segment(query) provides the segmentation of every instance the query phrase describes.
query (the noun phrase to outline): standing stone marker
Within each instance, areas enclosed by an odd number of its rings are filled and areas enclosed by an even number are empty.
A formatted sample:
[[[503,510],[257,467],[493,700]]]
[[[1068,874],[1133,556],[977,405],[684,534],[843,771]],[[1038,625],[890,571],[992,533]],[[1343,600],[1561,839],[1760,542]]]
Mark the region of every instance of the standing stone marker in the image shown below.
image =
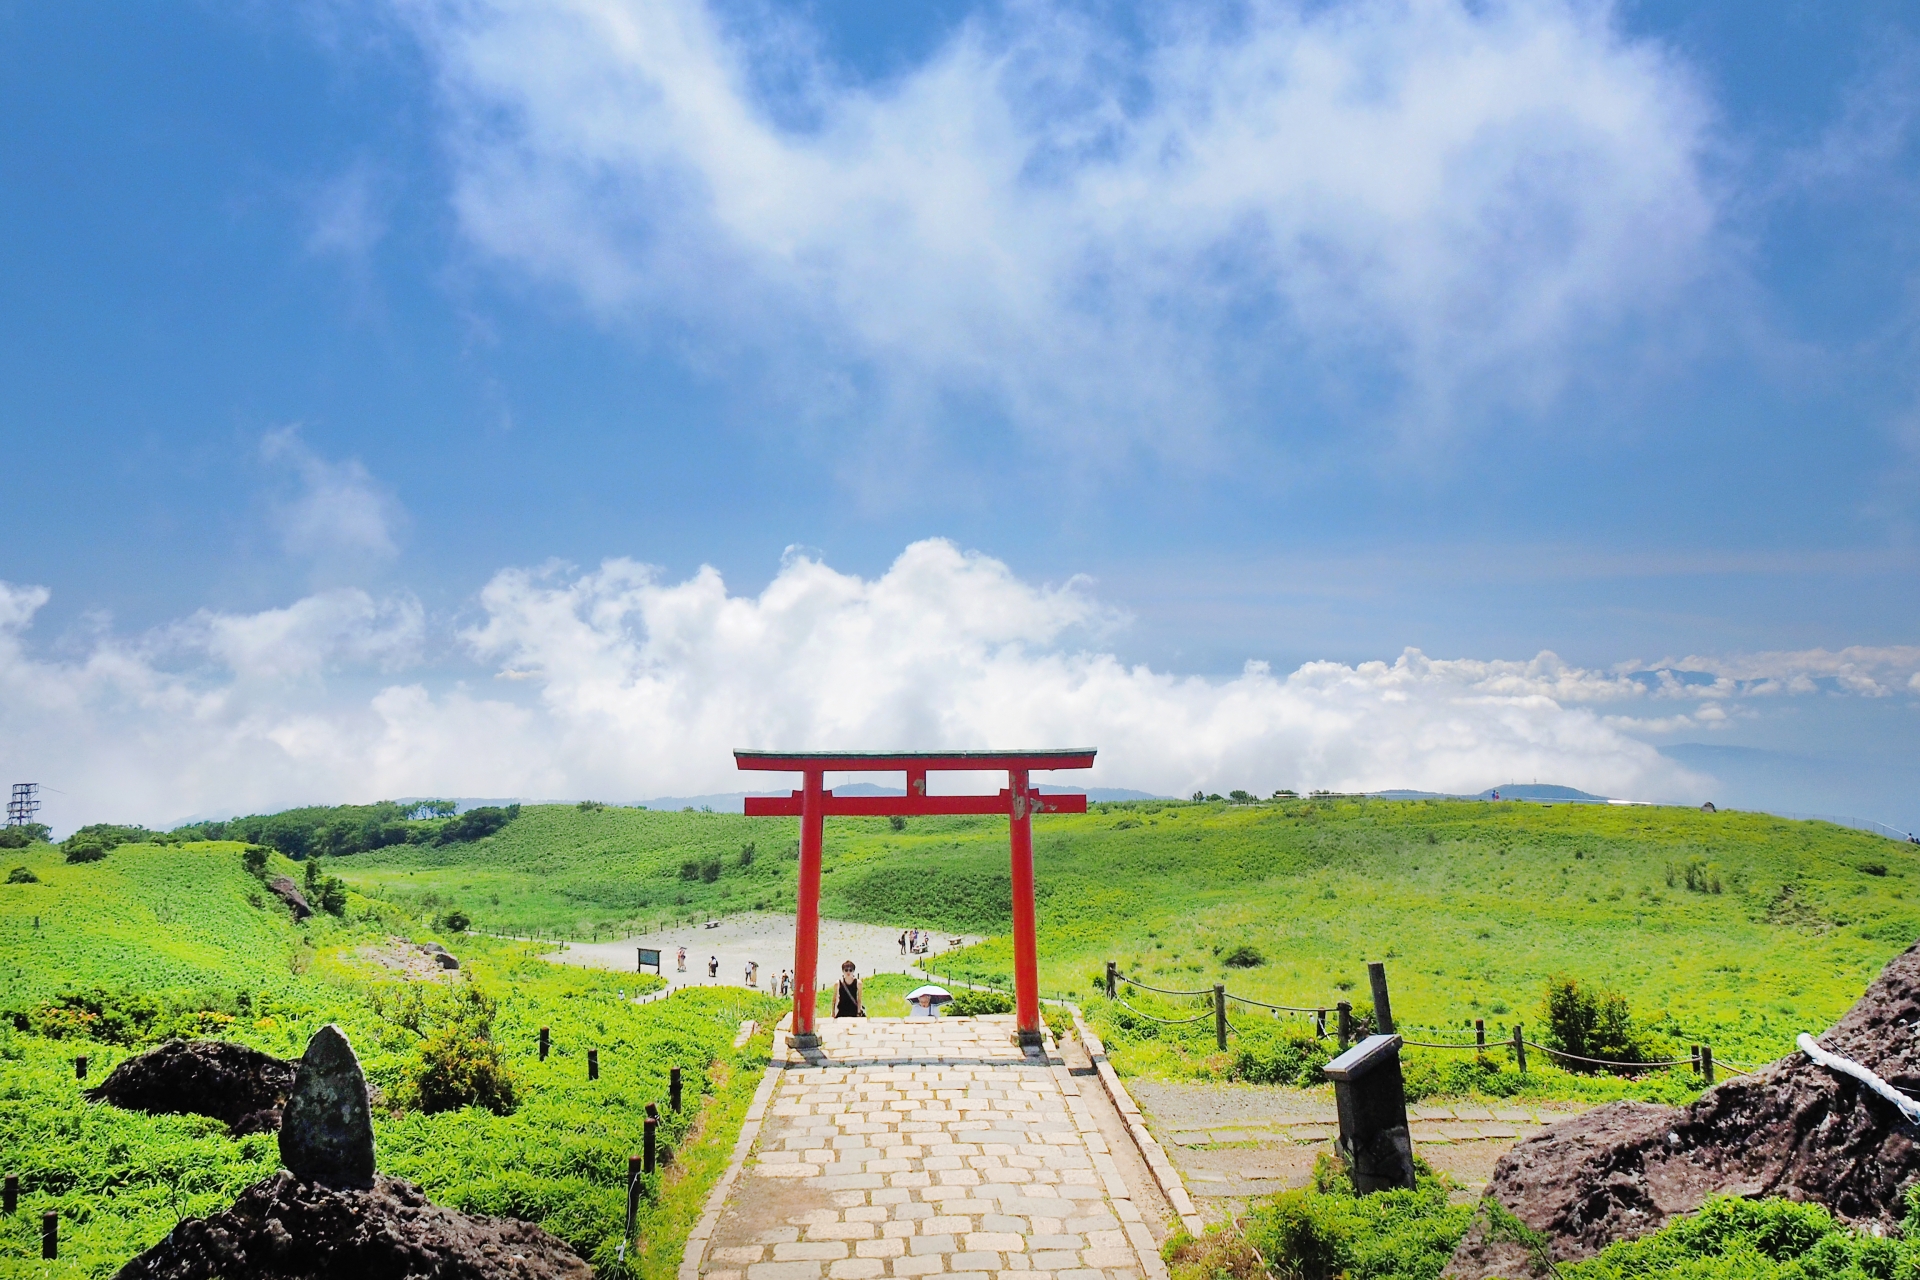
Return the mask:
[[[1325,1065],[1322,1072],[1334,1082],[1339,1126],[1338,1149],[1347,1162],[1356,1188],[1365,1195],[1382,1190],[1415,1187],[1415,1172],[1399,1056],[1402,1038],[1396,1034],[1374,1034]]]
[[[284,1110],[278,1144],[283,1163],[299,1180],[338,1186],[367,1188],[373,1185],[375,1170],[374,1142],[365,1076],[345,1035],[335,1024],[327,1024],[313,1035],[302,1059]]]

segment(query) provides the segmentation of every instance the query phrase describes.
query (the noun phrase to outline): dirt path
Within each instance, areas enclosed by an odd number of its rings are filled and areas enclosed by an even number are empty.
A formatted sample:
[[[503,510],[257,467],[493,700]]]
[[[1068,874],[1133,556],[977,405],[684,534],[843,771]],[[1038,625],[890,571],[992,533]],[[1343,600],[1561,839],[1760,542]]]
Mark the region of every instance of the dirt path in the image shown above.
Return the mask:
[[[661,951],[662,975],[672,987],[695,985],[746,986],[746,963],[758,962],[756,990],[771,991],[781,971],[793,966],[795,917],[789,914],[741,913],[720,919],[714,927],[682,926],[604,943],[573,942],[545,957],[557,963],[636,972],[639,947]],[[915,963],[949,951],[953,935],[938,934],[928,955],[908,956],[899,947],[901,929],[825,919],[820,920],[820,974],[827,985],[837,978],[841,961],[852,958],[861,974],[916,972]],[[684,946],[688,953],[686,971],[676,969],[677,950]],[[717,961],[718,975],[708,977],[709,960]],[[959,945],[976,943],[981,939],[967,935]]]

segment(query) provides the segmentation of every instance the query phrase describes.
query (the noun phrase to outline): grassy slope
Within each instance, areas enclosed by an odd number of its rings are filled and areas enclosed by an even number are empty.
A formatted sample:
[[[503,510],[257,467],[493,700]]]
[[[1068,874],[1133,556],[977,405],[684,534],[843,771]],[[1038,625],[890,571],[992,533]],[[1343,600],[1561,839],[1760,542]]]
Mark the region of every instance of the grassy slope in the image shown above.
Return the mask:
[[[1106,958],[1163,985],[1198,988],[1224,978],[1231,990],[1281,1004],[1318,1004],[1365,996],[1365,961],[1387,960],[1398,1019],[1409,1026],[1462,1026],[1478,1015],[1494,1029],[1536,1019],[1544,980],[1557,971],[1612,983],[1629,997],[1637,1017],[1713,1043],[1725,1058],[1748,1061],[1784,1053],[1796,1031],[1827,1025],[1890,957],[1920,935],[1920,859],[1907,846],[1829,825],[1677,809],[1351,801],[1238,807],[1165,803],[1104,805],[1085,817],[1049,817],[1036,824],[1044,987],[1084,994]],[[561,928],[579,933],[659,911],[692,910],[791,902],[793,822],[718,815],[579,810],[537,807],[496,838],[452,850],[387,850],[336,864],[353,884],[394,896],[428,893],[468,906],[482,926]],[[900,833],[881,820],[835,820],[829,831],[824,895],[828,912],[848,918],[994,932],[1006,928],[1005,822],[982,819],[915,819]],[[752,840],[761,856],[747,873],[731,867],[716,886],[677,880],[680,862],[712,852],[732,855]],[[1697,860],[1724,886],[1718,895],[1667,884],[1667,869]],[[993,941],[972,957],[976,973],[1003,979],[1011,965],[1005,941]],[[1218,956],[1243,940],[1262,949],[1269,963],[1252,970],[1224,970]]]
[[[540,1222],[604,1265],[612,1256],[624,1214],[625,1156],[637,1149],[644,1103],[664,1099],[669,1066],[685,1070],[689,1097],[757,1073],[766,1053],[765,1037],[737,1053],[729,1044],[740,1017],[766,1018],[767,1001],[741,992],[703,992],[637,1008],[619,997],[635,978],[549,966],[524,947],[469,938],[455,943],[472,978],[501,1001],[493,1033],[520,1085],[521,1104],[514,1115],[375,1113],[382,1171],[419,1181],[435,1199],[474,1211],[512,1214]],[[296,1055],[316,1026],[335,1020],[347,1029],[374,1084],[399,1097],[419,1042],[377,1012],[398,985],[356,957],[357,948],[390,932],[381,921],[291,923],[271,898],[254,907],[260,886],[241,869],[238,844],[173,847],[122,847],[102,862],[70,867],[45,845],[11,855],[6,865],[29,865],[43,883],[0,887],[0,1008],[23,1009],[65,989],[99,986],[163,994],[190,1008],[245,1009],[225,1033],[273,1053]],[[62,1214],[62,1259],[50,1274],[103,1276],[163,1235],[182,1216],[215,1210],[279,1163],[271,1136],[231,1141],[217,1122],[188,1116],[147,1116],[80,1101],[71,1058],[86,1053],[93,1082],[135,1049],[72,1039],[50,1040],[0,1024],[0,1151],[22,1179],[22,1214],[0,1221],[0,1273],[13,1274],[38,1257],[38,1215],[50,1207]],[[658,1273],[687,1226],[682,1200],[695,1197],[714,1172],[709,1168],[642,1213],[649,1272]],[[602,1079],[589,1085],[582,1063],[588,1046],[601,1050]],[[545,1064],[536,1060],[536,1030],[551,1026],[555,1051]],[[665,1123],[668,1143],[681,1141],[695,1109]],[[724,1088],[720,1130],[737,1109],[736,1084]]]

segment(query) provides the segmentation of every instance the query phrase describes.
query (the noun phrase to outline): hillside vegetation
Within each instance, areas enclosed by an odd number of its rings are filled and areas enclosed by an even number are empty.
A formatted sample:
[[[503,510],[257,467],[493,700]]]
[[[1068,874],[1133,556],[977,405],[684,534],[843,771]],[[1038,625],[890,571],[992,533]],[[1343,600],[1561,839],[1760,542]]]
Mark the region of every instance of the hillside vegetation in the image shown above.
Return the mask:
[[[167,1036],[217,1036],[296,1058],[313,1031],[330,1020],[345,1028],[382,1100],[374,1115],[381,1171],[418,1182],[434,1200],[470,1211],[523,1217],[556,1232],[609,1275],[670,1276],[706,1185],[719,1170],[766,1056],[765,1036],[738,1052],[730,1044],[741,1017],[766,1018],[767,1001],[742,991],[704,991],[637,1008],[624,997],[658,980],[552,966],[525,945],[448,936],[466,975],[452,982],[403,982],[369,952],[394,949],[393,933],[431,938],[376,901],[350,894],[342,920],[320,914],[300,926],[245,868],[242,843],[120,844],[102,859],[74,864],[49,844],[7,852],[34,880],[0,884],[0,1146],[22,1183],[21,1213],[0,1221],[0,1269],[11,1275],[33,1259],[33,1274],[106,1276],[184,1217],[223,1208],[241,1188],[279,1167],[274,1135],[229,1138],[223,1123],[198,1116],[152,1116],[81,1101],[73,1058],[89,1057],[88,1084],[98,1083],[116,1063]],[[640,1224],[648,1248],[625,1264],[615,1261],[625,1213],[626,1158],[639,1147],[644,1104],[666,1100],[667,1071],[684,1068],[689,1109],[662,1122],[663,1137],[694,1176],[650,1182]],[[50,1208],[61,1213],[61,1261],[43,1269],[38,1262],[40,1213]],[[553,1054],[541,1063],[536,1051],[538,1027],[551,1027]],[[601,1079],[586,1081],[587,1049],[599,1050]],[[298,870],[275,856],[267,873]]]
[[[1920,936],[1920,849],[1827,824],[1684,809],[1462,802],[1301,801],[1255,804],[1130,802],[1036,822],[1042,986],[1086,998],[1107,959],[1153,985],[1195,990],[1223,981],[1232,992],[1283,1005],[1367,1004],[1366,961],[1387,962],[1397,1019],[1406,1027],[1463,1029],[1480,1017],[1500,1037],[1518,1020],[1536,1028],[1548,979],[1563,974],[1623,995],[1636,1023],[1679,1045],[1709,1041],[1725,1061],[1756,1062],[1788,1051],[1798,1030],[1822,1028],[1845,1009],[1888,958]],[[466,846],[384,848],[331,866],[357,887],[422,917],[452,904],[470,911],[476,928],[586,936],[672,916],[760,906],[791,910],[796,830],[793,820],[539,805],[497,834]],[[822,897],[829,915],[874,922],[1003,935],[1009,918],[1004,819],[837,819],[829,824]],[[1004,985],[1012,964],[1004,936],[971,950],[960,969]],[[1192,1011],[1142,998],[1142,1010],[1175,1017]],[[1173,1053],[1192,1070],[1206,1045]]]

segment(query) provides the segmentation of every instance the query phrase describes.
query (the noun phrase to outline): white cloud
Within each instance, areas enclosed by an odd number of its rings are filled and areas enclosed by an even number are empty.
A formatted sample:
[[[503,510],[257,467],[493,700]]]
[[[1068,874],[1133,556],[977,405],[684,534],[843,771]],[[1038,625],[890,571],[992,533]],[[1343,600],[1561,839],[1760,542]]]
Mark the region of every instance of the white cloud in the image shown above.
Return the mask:
[[[375,482],[364,466],[354,459],[334,463],[318,455],[301,440],[298,426],[287,426],[268,433],[261,442],[261,457],[270,464],[289,469],[298,482],[298,492],[278,505],[274,516],[286,551],[321,562],[358,561],[389,558],[398,553],[393,531],[401,515],[398,503]]]
[[[398,0],[438,72],[460,225],[482,252],[576,293],[594,310],[705,347],[700,359],[752,358],[756,376],[818,411],[867,395],[863,415],[918,423],[945,404],[990,405],[1038,437],[1142,443],[1175,453],[1278,395],[1299,413],[1322,394],[1389,403],[1403,422],[1440,426],[1469,393],[1488,405],[1540,405],[1606,337],[1657,322],[1712,262],[1717,199],[1703,173],[1710,114],[1686,70],[1661,47],[1623,35],[1608,4],[1581,0],[1252,1],[1229,17],[1195,6],[1147,11],[1145,34],[1130,43],[1063,2],[1023,0],[972,18],[924,61],[879,84],[850,83],[792,24],[725,25],[704,0]]]
[[[1020,581],[1004,564],[936,540],[911,545],[882,576],[862,580],[795,553],[758,596],[734,596],[711,568],[676,583],[633,561],[612,560],[589,572],[502,570],[480,593],[484,619],[460,637],[485,670],[520,677],[484,692],[367,678],[415,660],[426,628],[417,602],[332,591],[254,615],[202,614],[132,641],[103,636],[80,658],[52,660],[28,652],[25,636],[45,590],[0,586],[0,767],[51,782],[70,797],[57,821],[174,819],[190,813],[428,793],[624,798],[764,786],[733,771],[733,747],[868,748],[1094,745],[1102,754],[1090,781],[1182,793],[1195,787],[1473,790],[1534,776],[1628,797],[1691,797],[1699,784],[1634,736],[1660,726],[1600,712],[1650,698],[1644,683],[1618,673],[1574,668],[1548,653],[1527,661],[1435,660],[1410,649],[1391,662],[1312,662],[1282,676],[1255,662],[1233,679],[1190,678],[1124,663],[1097,645],[1116,617],[1081,580],[1050,588]]]

